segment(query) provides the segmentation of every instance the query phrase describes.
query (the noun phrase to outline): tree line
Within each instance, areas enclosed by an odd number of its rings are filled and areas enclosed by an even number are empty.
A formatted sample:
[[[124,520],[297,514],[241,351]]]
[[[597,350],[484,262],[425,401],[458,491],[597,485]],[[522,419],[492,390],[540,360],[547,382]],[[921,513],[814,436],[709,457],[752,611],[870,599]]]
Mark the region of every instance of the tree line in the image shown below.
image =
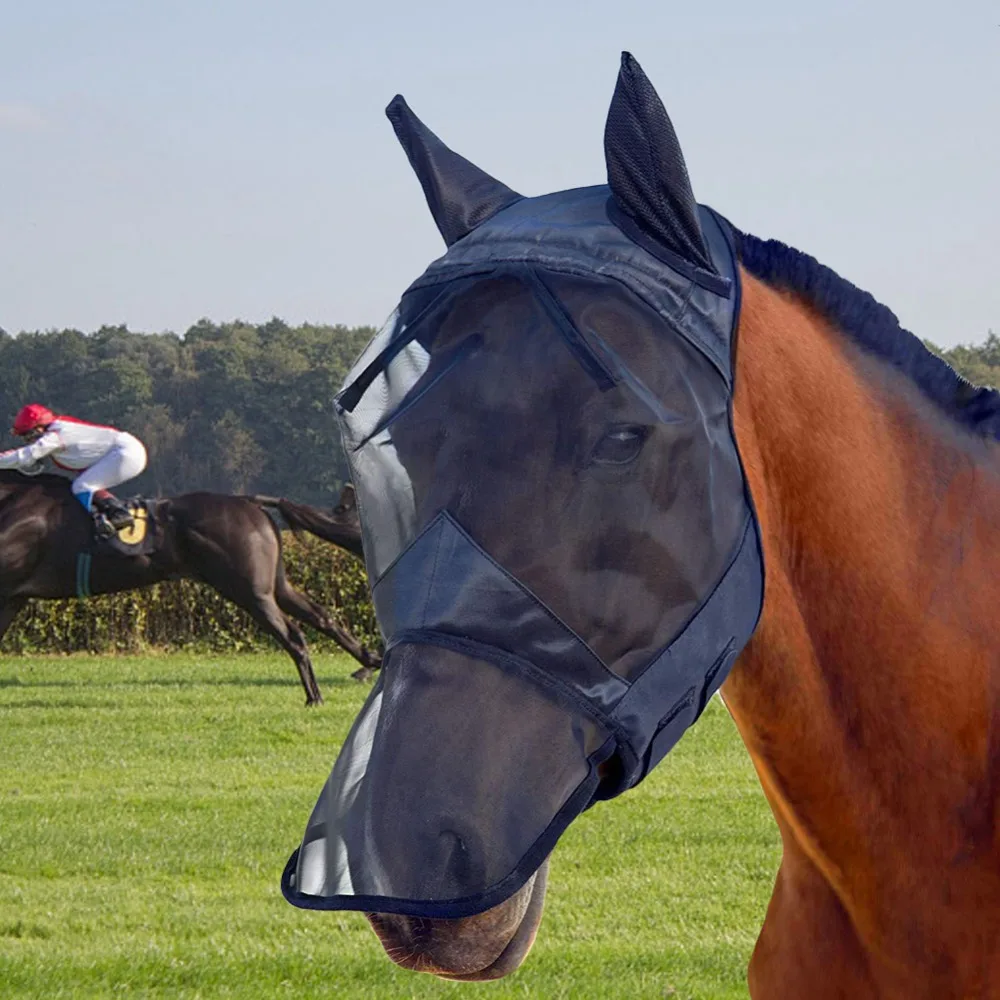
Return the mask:
[[[375,332],[373,328],[303,324],[294,328],[275,318],[264,324],[198,322],[182,336],[172,333],[145,334],[110,325],[88,335],[73,329],[9,335],[0,331],[0,429],[9,429],[18,408],[26,402],[40,401],[55,411],[129,430],[145,441],[149,455],[149,469],[126,489],[155,496],[203,489],[228,493],[262,492],[283,495],[321,506],[333,505],[348,474],[332,402],[355,358]]]
[[[348,476],[332,401],[355,358],[375,332],[373,328],[305,324],[293,327],[276,318],[262,324],[198,322],[184,333],[139,333],[122,326],[106,326],[88,335],[72,329],[10,335],[0,330],[0,428],[10,428],[17,409],[27,401],[43,402],[53,410],[132,431],[145,442],[150,455],[149,469],[127,489],[156,496],[201,489],[228,493],[267,492],[322,506],[332,506]],[[1000,385],[1000,337],[990,332],[982,344],[942,350],[926,340],[927,346],[976,384]]]
[[[942,357],[961,374],[970,381],[978,385],[987,385],[1000,388],[1000,338],[991,329],[981,345],[962,345],[949,349],[942,349],[926,339],[924,343],[927,348]]]

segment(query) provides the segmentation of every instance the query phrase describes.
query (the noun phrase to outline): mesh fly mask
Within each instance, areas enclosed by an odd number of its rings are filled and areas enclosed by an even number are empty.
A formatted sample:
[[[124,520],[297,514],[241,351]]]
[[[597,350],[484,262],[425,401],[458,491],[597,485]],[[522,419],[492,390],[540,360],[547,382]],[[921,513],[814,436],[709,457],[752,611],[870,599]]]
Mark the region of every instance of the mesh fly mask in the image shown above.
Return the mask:
[[[336,402],[357,495],[375,609],[387,648],[382,671],[335,764],[282,881],[286,898],[297,906],[443,917],[468,916],[497,905],[525,884],[578,813],[639,783],[695,721],[756,627],[762,603],[763,567],[758,529],[732,430],[733,338],[739,306],[739,278],[727,222],[694,201],[667,116],[639,67],[626,56],[607,127],[609,184],[525,199],[448,150],[397,98],[388,109],[450,248],[405,293],[394,315],[357,362]]]

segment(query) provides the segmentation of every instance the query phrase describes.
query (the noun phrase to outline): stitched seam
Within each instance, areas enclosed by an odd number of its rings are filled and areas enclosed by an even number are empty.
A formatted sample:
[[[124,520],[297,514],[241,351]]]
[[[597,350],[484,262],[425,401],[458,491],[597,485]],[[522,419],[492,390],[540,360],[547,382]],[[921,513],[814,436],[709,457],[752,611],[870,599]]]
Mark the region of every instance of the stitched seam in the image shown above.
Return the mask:
[[[661,720],[657,727],[651,740],[645,756],[648,756],[648,753],[660,732],[665,728],[683,711],[694,703],[696,691],[694,687],[688,689],[682,697]]]
[[[435,547],[432,571],[429,582],[425,589],[424,605],[421,614],[420,620],[422,625],[426,623],[427,619],[427,610],[429,605],[438,566],[443,535],[439,533]]]
[[[484,549],[480,546],[449,511],[445,510],[439,515],[449,520],[454,526],[475,548],[486,559],[510,582],[524,594],[534,601],[552,621],[567,632],[587,650],[598,664],[611,676],[621,681],[630,687],[632,683],[611,670],[585,640],[542,601],[538,596],[509,573]]]
[[[568,700],[578,709],[597,722],[620,742],[632,745],[629,733],[613,715],[606,714],[573,688],[558,678],[534,665],[531,661],[494,646],[474,640],[431,629],[406,630],[393,639],[386,649],[386,654],[398,645],[409,644],[435,645],[485,660],[501,668],[508,667],[548,690],[556,697]]]
[[[372,431],[357,445],[352,448],[353,453],[359,451],[372,441],[375,437],[383,432],[420,400],[460,363],[482,346],[483,339],[480,334],[473,334],[462,341],[456,348],[452,356],[441,370],[415,394],[411,396],[409,392],[402,399],[399,406],[387,416],[383,417]]]
[[[491,274],[510,264],[526,264],[542,270],[584,278],[613,281],[638,298],[659,317],[667,323],[674,332],[702,354],[716,370],[728,388],[729,383],[724,361],[716,356],[704,343],[694,339],[678,326],[693,290],[690,280],[686,280],[687,299],[682,299],[683,306],[672,312],[665,311],[657,301],[652,288],[655,278],[630,267],[636,276],[630,279],[582,263],[536,259],[525,252],[499,260],[439,265],[436,274],[423,276],[414,283],[413,288],[427,287],[467,277]],[[605,262],[614,266],[614,260]]]
[[[666,648],[668,649],[678,642],[693,622],[713,598],[738,560],[743,551],[747,538],[747,533],[754,519],[752,515],[748,515],[740,536],[740,540],[734,548],[733,553],[712,589],[703,599],[675,635]],[[665,650],[661,650],[636,674],[635,681],[643,676],[654,663],[658,660]]]

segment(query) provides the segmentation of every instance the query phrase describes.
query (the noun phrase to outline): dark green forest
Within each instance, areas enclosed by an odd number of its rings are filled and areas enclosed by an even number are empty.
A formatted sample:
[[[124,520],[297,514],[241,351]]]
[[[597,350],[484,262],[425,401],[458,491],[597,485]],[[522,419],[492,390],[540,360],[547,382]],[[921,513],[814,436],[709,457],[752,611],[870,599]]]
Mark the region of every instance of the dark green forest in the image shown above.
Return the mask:
[[[984,342],[979,345],[961,345],[951,349],[942,350],[930,341],[924,341],[926,347],[942,357],[963,376],[976,384],[1000,387],[1000,338],[994,332],[989,331]]]
[[[155,496],[200,489],[234,493],[257,492],[277,494],[321,506],[332,506],[347,475],[331,401],[351,364],[374,333],[373,328],[305,324],[294,328],[275,318],[264,324],[198,322],[182,336],[171,333],[145,334],[110,325],[88,335],[76,330],[0,334],[0,427],[9,429],[16,411],[24,402],[39,401],[60,412],[129,429],[145,442],[151,458],[147,472],[128,487]],[[942,350],[925,341],[966,377],[979,384],[1000,385],[1000,338],[990,332],[982,344]]]
[[[126,489],[155,496],[201,489],[231,493],[260,492],[280,494],[325,507],[334,503],[347,474],[332,402],[351,364],[374,333],[373,328],[305,325],[292,327],[274,318],[265,324],[198,322],[181,337],[172,333],[145,334],[107,326],[87,336],[77,330],[0,334],[0,424],[11,447],[15,442],[6,431],[24,402],[41,401],[57,412],[109,424],[134,432],[147,446],[150,467]]]

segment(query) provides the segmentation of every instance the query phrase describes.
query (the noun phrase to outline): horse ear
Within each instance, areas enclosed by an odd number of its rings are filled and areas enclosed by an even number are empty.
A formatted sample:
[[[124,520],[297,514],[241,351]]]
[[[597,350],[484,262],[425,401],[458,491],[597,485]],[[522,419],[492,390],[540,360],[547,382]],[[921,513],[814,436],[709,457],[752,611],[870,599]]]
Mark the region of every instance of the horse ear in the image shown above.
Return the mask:
[[[662,102],[638,63],[628,52],[623,52],[620,70],[606,125],[604,141],[609,184],[616,206],[646,235],[695,266],[710,272],[715,271],[699,221],[697,207],[678,140]]]
[[[523,197],[451,150],[415,116],[402,96],[397,95],[386,109],[387,116],[421,184],[434,220],[446,243],[449,247],[495,214]]]

